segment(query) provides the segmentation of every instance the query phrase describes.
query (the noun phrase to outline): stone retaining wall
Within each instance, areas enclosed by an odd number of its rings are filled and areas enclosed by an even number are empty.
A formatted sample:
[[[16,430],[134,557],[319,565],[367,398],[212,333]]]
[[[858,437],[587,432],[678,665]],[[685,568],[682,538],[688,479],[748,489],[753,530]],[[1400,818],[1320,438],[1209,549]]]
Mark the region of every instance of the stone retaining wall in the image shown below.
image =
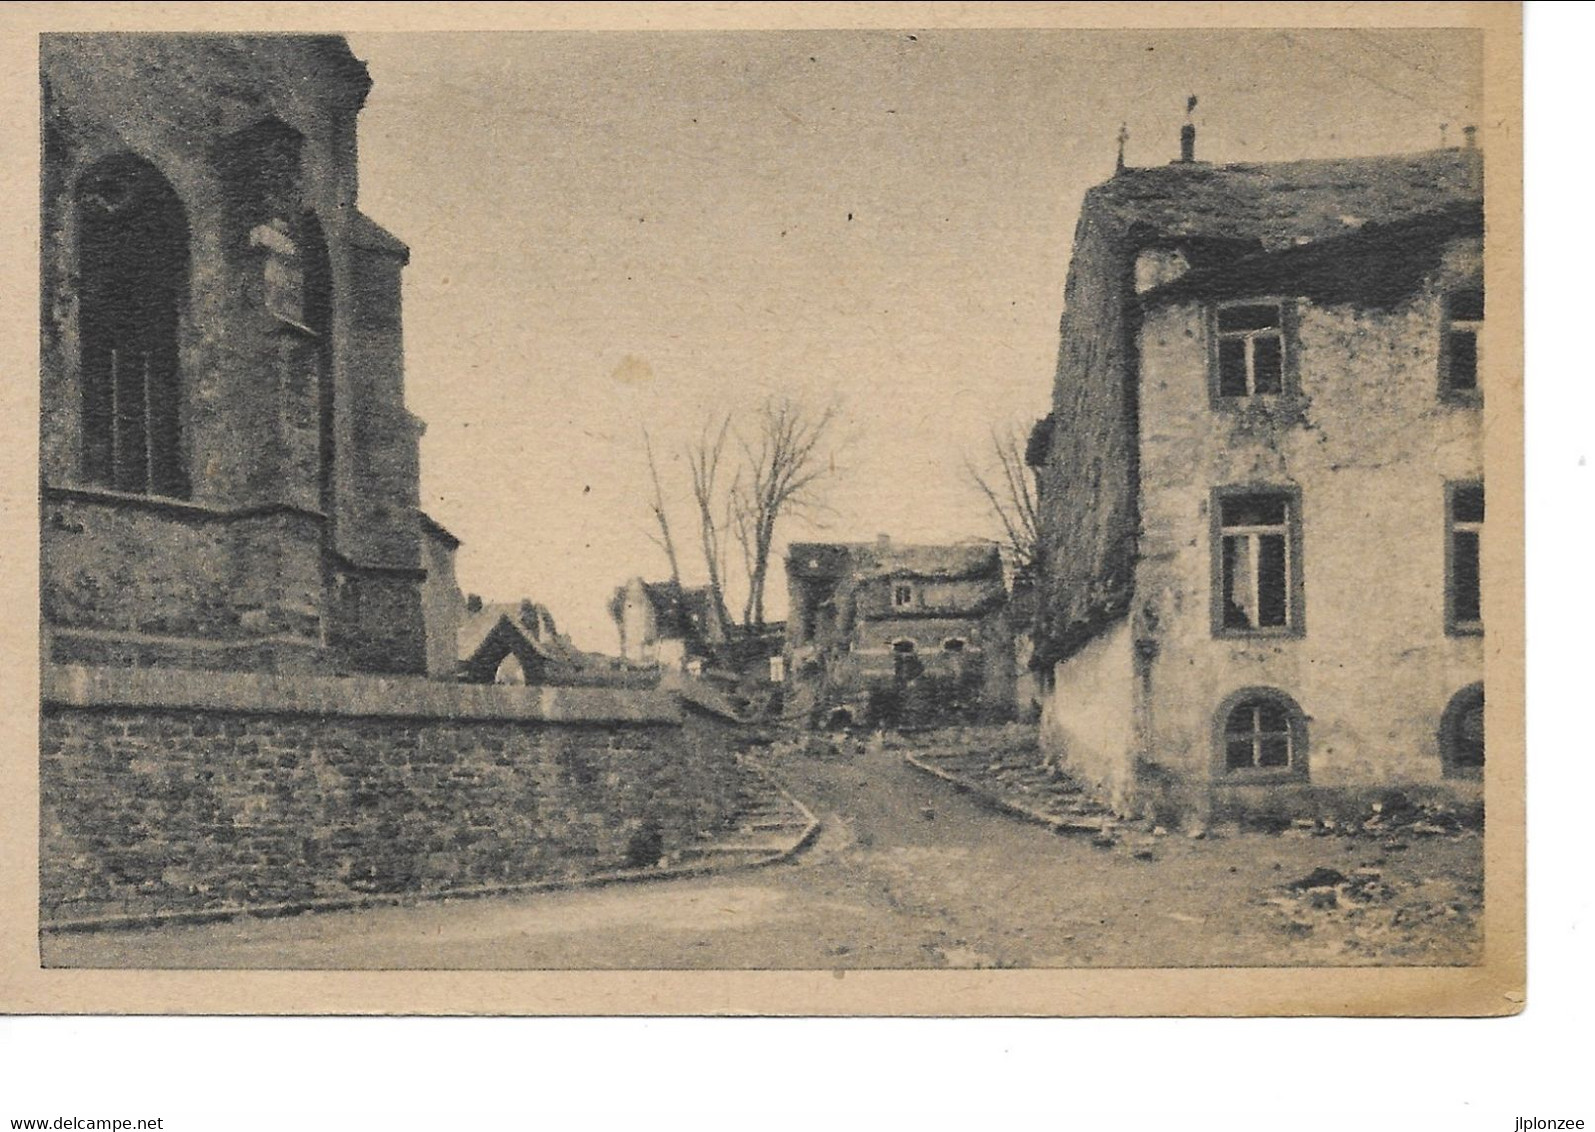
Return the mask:
[[[424,893],[572,877],[646,864],[725,822],[734,808],[740,775],[724,726],[662,693],[609,689],[458,687],[412,679],[316,678],[172,671],[51,667],[44,674],[41,734],[41,915],[45,924],[100,917],[305,903],[388,893]]]

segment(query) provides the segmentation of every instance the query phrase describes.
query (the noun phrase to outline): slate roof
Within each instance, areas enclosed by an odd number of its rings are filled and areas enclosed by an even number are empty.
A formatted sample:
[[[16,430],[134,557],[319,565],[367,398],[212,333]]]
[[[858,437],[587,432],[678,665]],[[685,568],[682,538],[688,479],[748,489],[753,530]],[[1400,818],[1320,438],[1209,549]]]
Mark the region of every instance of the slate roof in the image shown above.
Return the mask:
[[[878,541],[870,543],[801,543],[792,545],[787,553],[788,573],[799,577],[840,576],[845,573],[856,578],[891,577],[943,580],[1002,578],[1002,562],[997,548],[989,543],[964,543],[940,545],[917,545]]]
[[[558,633],[551,615],[545,606],[534,603],[486,603],[479,612],[468,614],[462,621],[457,637],[457,657],[462,662],[471,660],[503,622],[508,622],[509,630],[524,639],[526,647],[552,664],[564,667],[579,668],[583,663],[583,655]]]
[[[1366,225],[1386,225],[1482,200],[1483,168],[1481,151],[1470,149],[1443,149],[1410,154],[1281,162],[1215,165],[1199,162],[1126,169],[1088,191],[1081,212],[1100,222],[1116,222],[1141,245],[1148,246],[1164,241],[1197,240],[1214,242],[1219,252],[1225,243],[1251,244],[1256,251],[1275,250],[1353,232]]]
[[[1223,299],[1262,294],[1294,294],[1322,303],[1348,303],[1389,308],[1414,292],[1437,267],[1447,243],[1458,237],[1483,234],[1483,209],[1478,201],[1446,207],[1435,212],[1387,223],[1367,223],[1349,232],[1307,243],[1259,251],[1193,271],[1140,297],[1144,306],[1194,297]]]

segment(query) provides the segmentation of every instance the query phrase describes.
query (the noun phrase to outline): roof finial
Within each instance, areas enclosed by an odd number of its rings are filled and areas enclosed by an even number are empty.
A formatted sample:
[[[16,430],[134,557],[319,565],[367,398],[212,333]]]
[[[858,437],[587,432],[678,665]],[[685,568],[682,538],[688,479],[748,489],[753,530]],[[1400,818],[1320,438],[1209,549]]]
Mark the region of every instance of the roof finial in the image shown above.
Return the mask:
[[[1116,172],[1122,172],[1125,168],[1125,147],[1130,135],[1126,123],[1121,123],[1121,128],[1117,135],[1118,147],[1116,166]]]

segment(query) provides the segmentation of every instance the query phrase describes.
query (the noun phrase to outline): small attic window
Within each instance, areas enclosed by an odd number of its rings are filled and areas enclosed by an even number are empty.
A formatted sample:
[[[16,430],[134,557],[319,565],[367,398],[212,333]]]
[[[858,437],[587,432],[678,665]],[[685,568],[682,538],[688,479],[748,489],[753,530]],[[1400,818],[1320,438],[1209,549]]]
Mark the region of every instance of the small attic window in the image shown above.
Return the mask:
[[[905,608],[911,606],[914,600],[914,592],[911,584],[899,583],[893,586],[893,607],[898,608]]]
[[[1286,352],[1283,303],[1270,300],[1220,305],[1216,313],[1215,387],[1219,398],[1231,398],[1277,395],[1284,391]]]

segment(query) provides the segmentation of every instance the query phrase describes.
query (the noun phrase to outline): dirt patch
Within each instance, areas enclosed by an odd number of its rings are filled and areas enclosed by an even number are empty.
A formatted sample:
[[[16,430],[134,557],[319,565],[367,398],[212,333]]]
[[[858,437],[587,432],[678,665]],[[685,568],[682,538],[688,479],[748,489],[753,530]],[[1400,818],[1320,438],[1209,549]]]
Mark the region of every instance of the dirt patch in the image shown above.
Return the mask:
[[[1097,876],[1074,890],[1077,895],[1101,882],[1145,923],[1150,918],[1167,927],[1147,933],[1148,945],[1171,927],[1176,933],[1198,927],[1210,936],[1187,941],[1193,951],[1220,954],[1243,951],[1252,963],[1465,963],[1477,961],[1482,911],[1482,807],[1413,800],[1398,790],[1386,791],[1364,806],[1329,816],[1176,831],[1145,820],[1121,821],[1066,775],[1042,764],[1033,728],[954,729],[885,739],[915,762],[948,775],[959,789],[984,797],[995,809],[1077,835],[1072,842],[1087,847],[1084,866]],[[1093,950],[1123,954],[1124,942],[1093,938]],[[1165,939],[1165,957],[1180,947]]]
[[[1331,867],[1319,866],[1258,901],[1275,912],[1275,928],[1288,935],[1313,939],[1328,957],[1359,957],[1424,958],[1439,962],[1469,961],[1473,949],[1465,944],[1478,939],[1478,919],[1482,910],[1482,886],[1476,878],[1449,870],[1436,875],[1417,875],[1393,881],[1388,870],[1372,866],[1356,867],[1349,875]]]

